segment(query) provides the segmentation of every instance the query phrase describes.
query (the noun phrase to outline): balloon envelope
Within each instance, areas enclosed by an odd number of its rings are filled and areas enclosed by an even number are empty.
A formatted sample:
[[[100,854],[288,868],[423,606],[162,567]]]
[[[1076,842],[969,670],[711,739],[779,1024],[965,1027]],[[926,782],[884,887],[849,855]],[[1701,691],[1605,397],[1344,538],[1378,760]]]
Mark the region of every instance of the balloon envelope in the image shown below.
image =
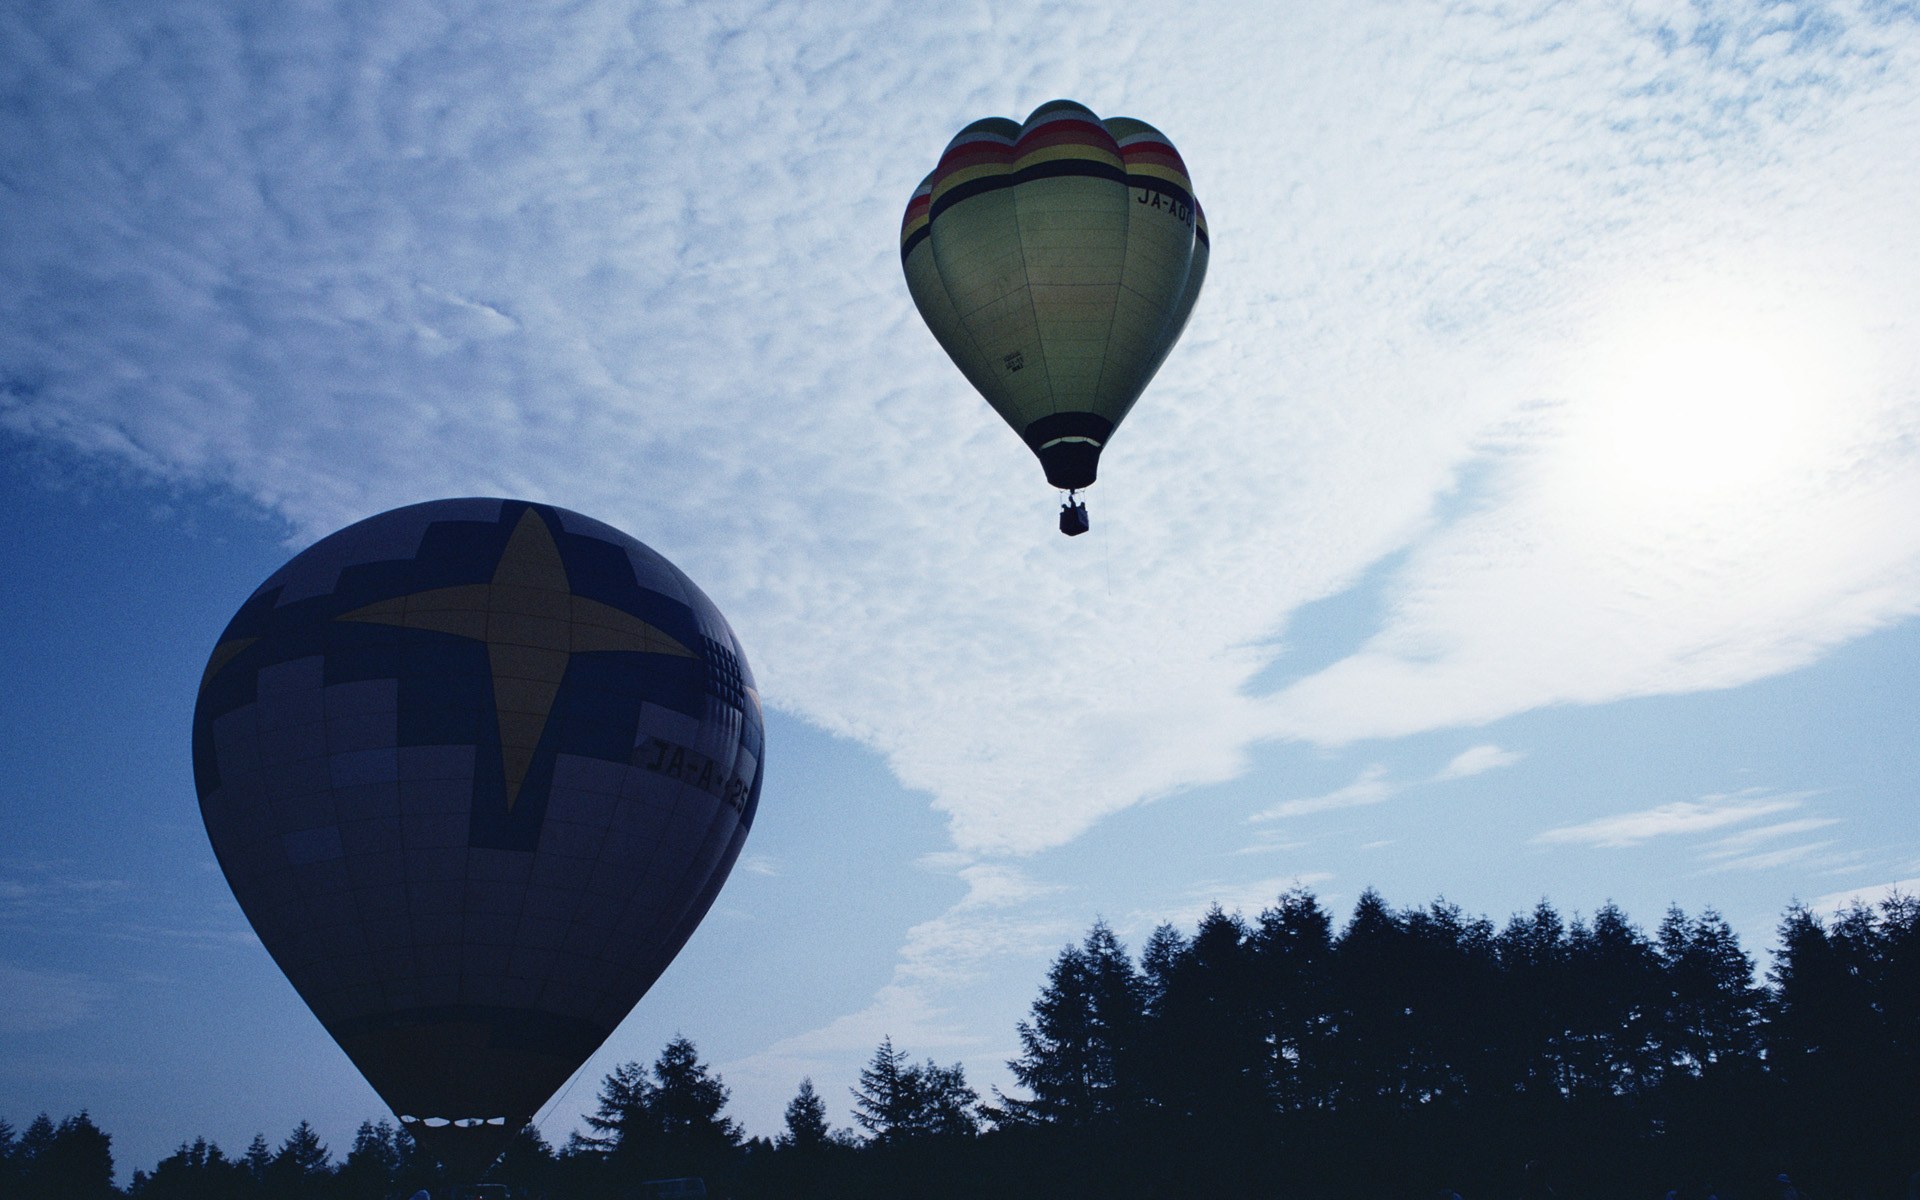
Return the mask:
[[[1182,160],[1165,135],[1131,118],[1100,118],[1078,103],[1059,99],[1039,107],[1022,125],[1001,117],[976,121],[958,133],[911,199],[902,226],[902,264],[916,305],[936,338],[965,375],[1038,456],[1050,482],[1066,489],[1093,483],[1101,450],[1171,350],[1187,322],[1204,280],[1209,250],[1207,227]]]
[[[498,498],[416,504],[368,519],[323,539],[278,570],[245,602],[220,638],[204,674],[193,724],[194,764],[203,817],[221,867],[261,941],[323,1024],[422,1145],[473,1180],[535,1111],[610,1034],[688,939],[735,862],[758,805],[764,722],[744,654],[722,615],[682,572],[639,541],[565,509]]]

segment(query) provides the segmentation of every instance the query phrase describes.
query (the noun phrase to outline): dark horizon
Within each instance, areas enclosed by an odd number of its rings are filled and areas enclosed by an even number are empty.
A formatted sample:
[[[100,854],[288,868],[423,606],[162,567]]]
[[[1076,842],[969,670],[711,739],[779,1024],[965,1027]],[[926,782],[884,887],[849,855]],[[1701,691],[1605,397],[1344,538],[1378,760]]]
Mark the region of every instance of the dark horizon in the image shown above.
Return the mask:
[[[1783,914],[1766,979],[1720,914],[1669,909],[1651,935],[1611,904],[1569,923],[1548,900],[1500,925],[1443,901],[1396,910],[1369,888],[1341,928],[1309,890],[1293,889],[1252,920],[1214,908],[1189,935],[1165,924],[1132,956],[1102,921],[1057,955],[1019,1031],[1022,1053],[1010,1064],[1024,1094],[979,1096],[962,1071],[883,1041],[852,1090],[857,1131],[829,1128],[819,1080],[800,1083],[778,1138],[749,1137],[724,1113],[729,1092],[686,1038],[675,1038],[650,1067],[628,1062],[602,1080],[596,1111],[556,1149],[531,1125],[488,1177],[528,1200],[637,1196],[644,1180],[699,1175],[715,1196],[1018,1196],[1445,1197],[1658,1197],[1675,1190],[1681,1200],[1767,1200],[1785,1195],[1780,1174],[1807,1198],[1900,1197],[1920,1178],[1920,899],[1901,897],[1821,918],[1798,904]],[[338,1160],[304,1121],[274,1149],[262,1134],[239,1156],[196,1137],[158,1163],[135,1166],[124,1194],[149,1200],[231,1200],[264,1195],[369,1200],[448,1183],[389,1120],[368,1121]],[[26,1200],[96,1200],[111,1139],[83,1114],[0,1128],[0,1193]]]

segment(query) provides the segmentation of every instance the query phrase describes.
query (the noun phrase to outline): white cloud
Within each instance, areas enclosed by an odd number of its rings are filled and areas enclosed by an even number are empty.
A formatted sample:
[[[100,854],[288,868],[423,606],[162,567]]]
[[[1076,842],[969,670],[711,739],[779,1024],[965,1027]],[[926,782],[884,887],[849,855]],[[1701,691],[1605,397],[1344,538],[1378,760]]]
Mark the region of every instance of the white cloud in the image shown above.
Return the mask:
[[[1779,822],[1745,830],[1717,840],[1702,855],[1709,859],[1723,858],[1730,859],[1746,855],[1765,842],[1791,837],[1840,824],[1838,818],[1803,818],[1791,821]]]
[[[1600,848],[1627,848],[1652,839],[1709,832],[1801,806],[1808,794],[1772,795],[1749,791],[1730,796],[1714,795],[1695,801],[1682,801],[1544,831],[1533,838],[1537,844],[1574,844]]]
[[[1850,861],[1846,856],[1829,853],[1836,843],[1832,839],[1763,851],[1758,851],[1737,855],[1719,856],[1710,869],[1717,871],[1748,870],[1770,870],[1791,865],[1804,865],[1810,867],[1829,867]]]
[[[563,503],[623,526],[685,566],[736,622],[770,703],[870,745],[949,817],[955,844],[970,854],[1022,854],[1066,842],[1118,808],[1243,772],[1249,745],[1276,736],[1330,742],[1483,722],[1533,707],[1727,686],[1791,668],[1920,607],[1914,368],[1920,235],[1909,215],[1920,109],[1910,28],[1841,3],[1819,37],[1783,40],[1768,10],[1730,17],[1696,42],[1688,9],[1643,5],[1513,13],[1382,3],[1351,10],[1114,11],[1090,4],[862,10],[777,0],[755,10],[609,4],[538,16],[500,4],[457,21],[358,1],[240,21],[234,9],[78,4],[8,18],[9,212],[1,239],[0,429],[249,496],[309,536],[385,507],[440,494],[509,493]],[[1214,226],[1214,271],[1186,338],[1106,456],[1089,539],[1058,538],[1038,469],[941,357],[905,297],[893,241],[903,199],[962,122],[1064,94],[1154,119],[1183,147]],[[1745,329],[1830,328],[1804,363],[1860,362],[1816,397],[1834,419],[1795,470],[1680,506],[1566,490],[1591,469],[1589,368],[1641,335],[1617,313],[1743,296]],[[1402,550],[1383,627],[1353,653],[1264,699],[1245,694],[1290,615]]]
[[[1249,820],[1258,822],[1282,819],[1338,809],[1378,804],[1398,793],[1402,786],[1387,779],[1387,768],[1381,764],[1371,764],[1353,782],[1335,790],[1317,796],[1285,801],[1254,814]]]
[[[1920,877],[1906,879],[1833,892],[1817,897],[1808,906],[1816,914],[1830,916],[1851,907],[1856,903],[1872,907],[1880,905],[1896,894],[1910,898],[1920,896]]]
[[[1492,744],[1481,744],[1462,751],[1434,776],[1434,782],[1462,779],[1512,765],[1526,757],[1520,752],[1506,750]]]
[[[1287,839],[1277,831],[1264,830],[1258,832],[1253,842],[1235,851],[1236,856],[1256,855],[1287,852],[1300,849],[1305,846],[1305,842]]]
[[[968,885],[968,891],[957,906],[962,909],[1014,907],[1032,900],[1066,890],[1064,885],[1044,883],[1036,880],[1016,867],[1003,863],[978,863],[962,867],[956,874]]]

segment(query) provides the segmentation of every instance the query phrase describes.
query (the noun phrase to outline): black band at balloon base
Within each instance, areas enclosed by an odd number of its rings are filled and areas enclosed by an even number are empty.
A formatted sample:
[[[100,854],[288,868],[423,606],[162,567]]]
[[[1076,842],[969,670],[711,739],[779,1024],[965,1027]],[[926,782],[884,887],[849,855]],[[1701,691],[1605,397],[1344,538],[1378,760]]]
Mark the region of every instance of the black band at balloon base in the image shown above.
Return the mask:
[[[1030,423],[1022,432],[1023,438],[1040,460],[1049,482],[1056,487],[1069,490],[1085,489],[1095,481],[1100,453],[1113,428],[1113,422],[1097,414],[1082,412],[1061,412],[1042,417]]]
[[[1102,447],[1084,442],[1060,442],[1037,452],[1049,483],[1058,488],[1073,490],[1086,488],[1095,482],[1098,462]]]

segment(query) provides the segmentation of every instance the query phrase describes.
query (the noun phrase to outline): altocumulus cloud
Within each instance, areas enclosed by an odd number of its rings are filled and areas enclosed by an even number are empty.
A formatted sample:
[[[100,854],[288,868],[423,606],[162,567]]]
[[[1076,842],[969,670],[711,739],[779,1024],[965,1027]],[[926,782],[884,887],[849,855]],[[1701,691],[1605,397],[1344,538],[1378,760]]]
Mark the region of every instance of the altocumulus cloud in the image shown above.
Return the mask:
[[[1913,24],[1866,6],[1528,5],[1475,13],[1433,3],[1262,13],[1223,3],[1116,15],[1108,6],[592,5],[553,14],[500,3],[432,10],[350,1],[316,8],[78,3],[0,13],[0,277],[0,428],[180,480],[242,492],[311,536],[385,507],[439,495],[507,492],[574,506],[630,529],[699,578],[741,630],[771,703],[873,747],[949,816],[955,847],[973,856],[1032,853],[1142,799],[1236,775],[1254,741],[1286,736],[1330,743],[1492,719],[1530,707],[1727,685],[1785,669],[1915,610],[1920,541],[1912,363],[1919,242],[1908,199],[1919,139]],[[985,113],[1019,116],[1054,94],[1154,119],[1183,147],[1214,225],[1215,268],[1188,335],[1106,458],[1093,540],[1054,536],[1037,470],[919,329],[895,261],[898,210],[954,128]],[[1747,298],[1743,330],[1806,324],[1835,332],[1807,354],[1867,364],[1820,396],[1838,416],[1782,487],[1740,478],[1678,503],[1658,486],[1610,499],[1566,485],[1593,476],[1589,364],[1636,336],[1619,315],[1731,292]],[[1400,552],[1383,626],[1353,653],[1264,697],[1246,693],[1289,614]]]

